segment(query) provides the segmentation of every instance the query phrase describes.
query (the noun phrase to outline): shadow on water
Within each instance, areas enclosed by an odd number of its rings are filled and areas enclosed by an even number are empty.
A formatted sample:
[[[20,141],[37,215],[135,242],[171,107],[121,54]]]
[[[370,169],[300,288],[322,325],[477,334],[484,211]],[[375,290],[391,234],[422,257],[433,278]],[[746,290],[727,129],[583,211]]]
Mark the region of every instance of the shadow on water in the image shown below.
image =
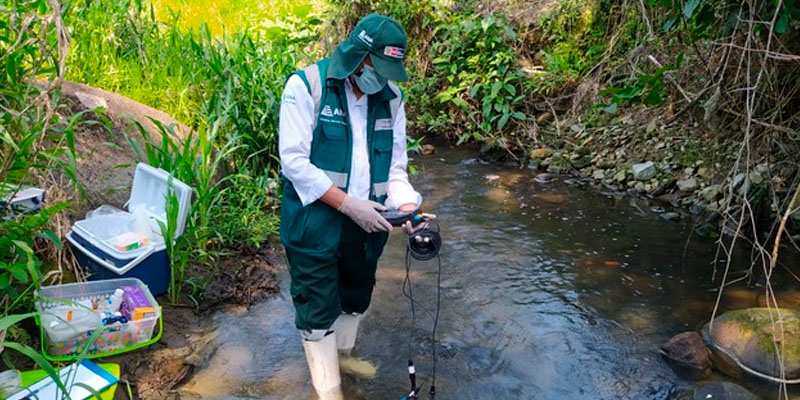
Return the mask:
[[[716,245],[710,240],[690,239],[691,223],[666,221],[629,198],[615,198],[561,183],[535,184],[532,172],[464,160],[465,152],[447,151],[442,155],[416,160],[419,173],[412,181],[425,198],[425,209],[438,213],[445,245],[442,251],[442,307],[439,328],[437,398],[448,399],[681,399],[693,384],[677,376],[660,357],[658,347],[675,333],[695,328],[710,316],[717,293],[710,274]],[[245,310],[221,312],[214,317],[220,332],[215,355],[181,390],[181,398],[230,398],[311,399],[312,395],[298,334],[293,327],[293,311],[287,288],[288,275],[283,273],[282,296]],[[399,399],[408,392],[406,361],[410,353],[416,361],[419,378],[429,385],[431,372],[430,334],[436,291],[436,262],[412,264],[415,299],[428,309],[418,310],[416,328],[411,323],[409,303],[400,291],[404,275],[404,234],[394,232],[381,259],[373,302],[360,332],[357,354],[378,364],[378,376],[371,380],[344,379],[349,399]],[[722,308],[756,306],[759,297],[750,290],[732,289],[726,292]],[[733,261],[733,268],[746,269],[750,262],[743,254]]]

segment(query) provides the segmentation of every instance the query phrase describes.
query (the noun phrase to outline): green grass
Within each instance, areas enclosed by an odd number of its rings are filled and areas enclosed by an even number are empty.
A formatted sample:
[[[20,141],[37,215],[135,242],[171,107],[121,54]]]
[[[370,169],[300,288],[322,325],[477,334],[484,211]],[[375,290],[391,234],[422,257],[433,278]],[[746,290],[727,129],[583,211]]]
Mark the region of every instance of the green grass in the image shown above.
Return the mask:
[[[194,200],[183,237],[168,249],[175,279],[170,286],[170,301],[181,302],[181,294],[190,277],[183,275],[190,265],[201,267],[213,277],[219,256],[231,248],[258,247],[276,232],[277,222],[276,206],[278,193],[274,184],[278,171],[277,132],[280,97],[286,78],[301,65],[316,59],[305,50],[316,38],[316,27],[320,24],[309,3],[265,2],[249,8],[244,2],[230,1],[214,5],[210,2],[156,2],[157,9],[137,1],[118,0],[106,2],[77,1],[66,17],[66,22],[72,28],[73,50],[69,59],[69,78],[118,93],[169,113],[196,130],[193,137],[181,139],[173,134],[170,127],[161,126],[162,141],[154,144],[145,130],[129,134],[128,144],[135,158],[171,172],[178,179],[195,188]],[[262,15],[275,14],[281,16],[267,23],[256,20]],[[181,13],[163,13],[171,5],[181,6]],[[217,26],[200,22],[209,18],[217,20]],[[140,148],[136,139],[141,135],[146,145]],[[168,237],[171,226],[162,227]],[[190,294],[199,295],[194,284]],[[240,15],[248,15],[249,20],[241,20]]]
[[[272,26],[289,16],[306,13],[312,9],[322,9],[327,6],[325,2],[318,0],[305,0],[295,1],[279,0],[257,1],[235,0],[151,0],[155,10],[156,19],[163,21],[169,21],[177,15],[180,27],[186,30],[198,30],[204,24],[208,26],[212,34],[216,36],[239,32],[246,29],[262,26]]]

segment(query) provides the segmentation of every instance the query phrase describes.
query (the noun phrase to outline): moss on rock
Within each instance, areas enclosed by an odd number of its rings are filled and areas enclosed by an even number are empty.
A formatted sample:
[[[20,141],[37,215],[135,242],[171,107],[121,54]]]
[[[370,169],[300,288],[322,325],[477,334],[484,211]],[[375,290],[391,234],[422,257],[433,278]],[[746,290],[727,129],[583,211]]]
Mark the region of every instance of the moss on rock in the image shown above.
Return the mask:
[[[786,379],[800,378],[800,311],[788,309],[748,308],[726,312],[718,317],[711,323],[707,323],[703,329],[703,337],[715,352],[720,352],[730,357],[720,357],[715,359],[729,359],[758,372],[775,377],[780,377],[782,363]],[[718,368],[724,371],[728,368]]]

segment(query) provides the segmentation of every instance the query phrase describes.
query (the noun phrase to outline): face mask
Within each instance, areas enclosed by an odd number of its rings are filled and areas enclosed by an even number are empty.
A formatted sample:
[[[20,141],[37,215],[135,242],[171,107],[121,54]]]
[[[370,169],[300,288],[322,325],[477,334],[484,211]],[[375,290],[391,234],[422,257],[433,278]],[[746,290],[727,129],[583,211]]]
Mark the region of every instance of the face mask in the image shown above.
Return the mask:
[[[388,80],[378,74],[372,66],[364,64],[360,75],[354,75],[354,79],[360,90],[366,94],[370,95],[379,92],[387,84]]]

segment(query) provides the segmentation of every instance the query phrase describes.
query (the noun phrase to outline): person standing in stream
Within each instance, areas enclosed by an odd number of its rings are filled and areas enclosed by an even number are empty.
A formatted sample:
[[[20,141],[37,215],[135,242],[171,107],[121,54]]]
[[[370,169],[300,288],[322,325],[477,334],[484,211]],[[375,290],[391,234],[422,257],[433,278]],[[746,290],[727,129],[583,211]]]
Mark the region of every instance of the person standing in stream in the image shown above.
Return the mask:
[[[364,17],[331,56],[292,74],[287,80],[280,107],[279,146],[283,184],[280,229],[280,237],[288,258],[291,278],[290,290],[295,308],[295,324],[300,333],[314,389],[322,400],[341,399],[340,357],[351,357],[359,324],[371,301],[378,260],[393,226],[378,213],[386,209],[413,211],[419,208],[422,198],[407,181],[406,122],[402,91],[390,81],[408,81],[403,62],[407,44],[405,32],[393,19],[374,13]],[[404,227],[408,233],[418,228],[408,224]]]

